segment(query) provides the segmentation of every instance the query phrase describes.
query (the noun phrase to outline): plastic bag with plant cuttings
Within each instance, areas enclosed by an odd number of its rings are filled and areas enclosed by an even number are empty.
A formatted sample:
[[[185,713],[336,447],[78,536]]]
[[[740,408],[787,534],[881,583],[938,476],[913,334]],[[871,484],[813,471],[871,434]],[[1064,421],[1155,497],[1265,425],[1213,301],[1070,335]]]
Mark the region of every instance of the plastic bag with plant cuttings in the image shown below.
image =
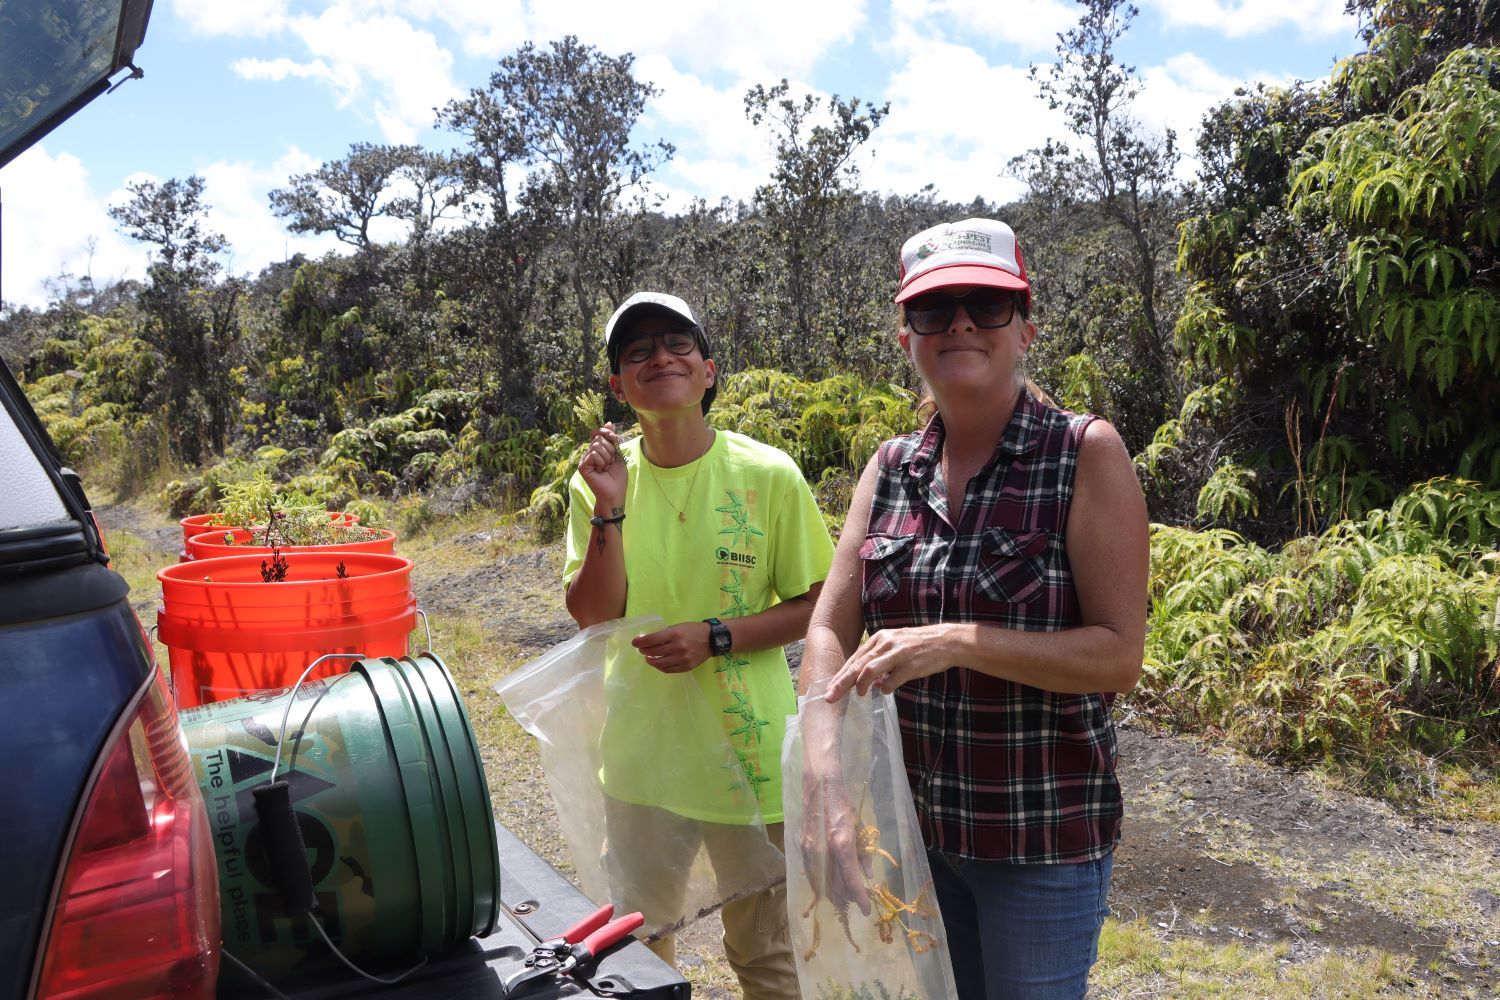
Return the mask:
[[[820,687],[799,700],[799,715],[788,722],[782,755],[789,919],[801,990],[811,1000],[949,1000],[956,992],[943,924],[934,895],[932,878],[905,771],[895,704],[891,695],[847,696],[832,706],[824,701]]]

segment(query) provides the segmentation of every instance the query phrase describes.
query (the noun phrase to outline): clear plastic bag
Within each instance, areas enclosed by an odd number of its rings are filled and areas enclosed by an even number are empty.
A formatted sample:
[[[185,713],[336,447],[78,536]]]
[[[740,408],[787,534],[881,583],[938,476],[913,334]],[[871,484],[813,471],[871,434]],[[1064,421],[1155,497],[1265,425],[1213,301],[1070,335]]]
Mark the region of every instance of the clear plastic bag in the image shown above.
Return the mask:
[[[637,617],[595,625],[530,661],[495,686],[513,717],[540,741],[542,761],[563,834],[583,891],[596,902],[612,901],[622,911],[642,910],[648,939],[654,940],[713,912],[724,903],[779,883],[786,873],[783,856],[767,838],[758,802],[733,752],[718,707],[711,705],[693,673],[665,674],[647,665],[629,640],[665,626],[659,617]]]
[[[890,695],[847,696],[835,705],[826,704],[820,691],[799,701],[799,715],[788,723],[782,756],[786,841],[789,921],[804,1000],[949,1000],[956,992],[943,924],[933,892],[931,873],[908,785],[894,700]],[[836,843],[849,843],[851,868],[838,865]],[[868,898],[869,914],[855,902],[861,894]]]

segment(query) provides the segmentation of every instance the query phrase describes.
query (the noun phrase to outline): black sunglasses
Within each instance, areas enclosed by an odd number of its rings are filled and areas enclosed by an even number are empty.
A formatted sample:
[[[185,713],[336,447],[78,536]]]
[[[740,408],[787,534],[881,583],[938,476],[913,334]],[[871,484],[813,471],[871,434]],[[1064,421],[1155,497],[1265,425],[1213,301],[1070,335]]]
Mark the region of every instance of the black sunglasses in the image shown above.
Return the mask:
[[[695,331],[688,329],[665,332],[633,335],[620,349],[619,357],[632,364],[640,364],[648,361],[655,352],[655,344],[659,339],[671,355],[684,356],[691,354],[698,345],[698,339]]]
[[[906,321],[912,332],[924,336],[944,333],[950,328],[958,306],[962,304],[970,320],[980,329],[994,329],[1004,327],[1012,321],[1017,310],[1019,297],[1015,292],[989,287],[978,287],[959,297],[940,291],[926,293],[912,298],[904,304]]]

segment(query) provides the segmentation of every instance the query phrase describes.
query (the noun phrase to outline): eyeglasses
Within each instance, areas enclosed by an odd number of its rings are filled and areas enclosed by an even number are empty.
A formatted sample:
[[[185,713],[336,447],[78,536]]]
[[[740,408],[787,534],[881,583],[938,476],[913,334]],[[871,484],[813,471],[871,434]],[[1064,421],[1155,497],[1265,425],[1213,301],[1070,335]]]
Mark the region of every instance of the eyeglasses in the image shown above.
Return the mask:
[[[649,360],[655,352],[657,341],[661,342],[670,354],[680,356],[691,354],[698,345],[698,338],[692,330],[678,330],[659,333],[640,334],[631,338],[620,351],[620,358],[632,364],[640,364]]]
[[[963,296],[954,296],[945,292],[931,292],[914,297],[905,303],[905,318],[912,332],[924,336],[944,333],[950,328],[958,306],[962,304],[968,317],[981,329],[997,329],[1005,326],[1011,322],[1016,313],[1018,297],[1014,292],[989,287],[974,288]]]

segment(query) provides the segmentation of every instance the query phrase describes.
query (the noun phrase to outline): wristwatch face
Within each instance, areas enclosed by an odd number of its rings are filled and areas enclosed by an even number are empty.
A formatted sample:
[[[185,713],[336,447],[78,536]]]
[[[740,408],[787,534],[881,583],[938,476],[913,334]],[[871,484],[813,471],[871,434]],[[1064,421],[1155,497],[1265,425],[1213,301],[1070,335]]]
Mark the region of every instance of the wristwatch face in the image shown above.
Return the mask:
[[[726,654],[730,651],[731,637],[726,626],[721,623],[715,623],[710,625],[710,649],[714,656],[721,656]]]

